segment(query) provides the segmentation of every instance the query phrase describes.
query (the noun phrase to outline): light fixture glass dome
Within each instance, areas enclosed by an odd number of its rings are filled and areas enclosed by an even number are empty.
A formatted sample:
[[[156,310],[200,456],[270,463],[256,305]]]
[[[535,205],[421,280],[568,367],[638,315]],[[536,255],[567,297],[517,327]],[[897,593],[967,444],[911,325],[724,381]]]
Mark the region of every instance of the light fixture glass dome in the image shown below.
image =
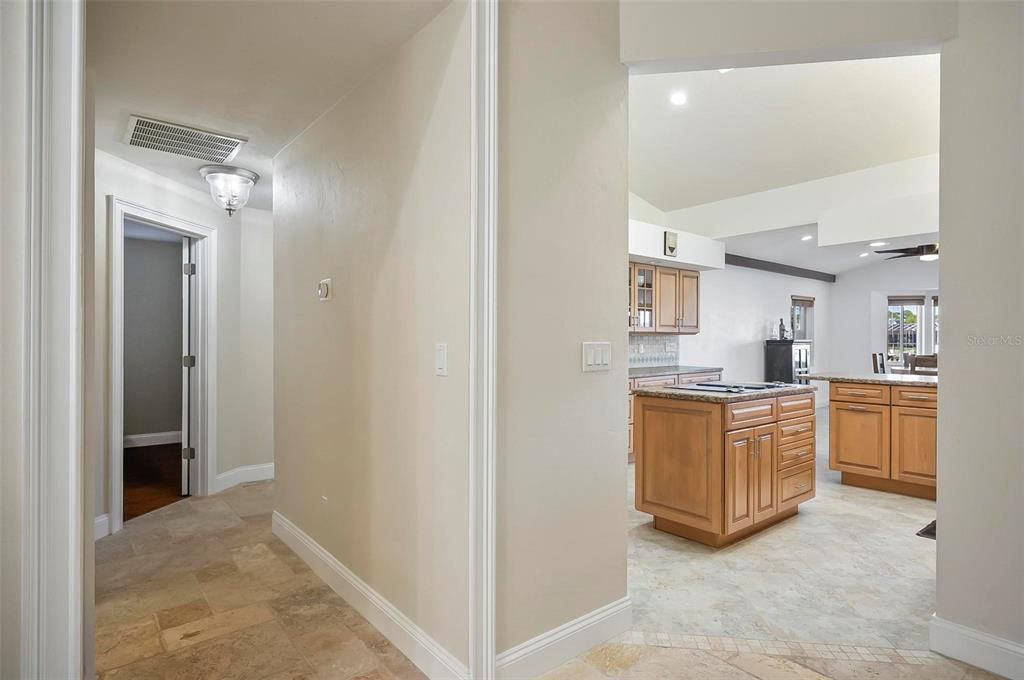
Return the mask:
[[[259,179],[259,175],[251,171],[241,168],[223,165],[207,165],[200,168],[200,174],[209,184],[211,195],[215,202],[232,215],[248,202],[251,190]]]

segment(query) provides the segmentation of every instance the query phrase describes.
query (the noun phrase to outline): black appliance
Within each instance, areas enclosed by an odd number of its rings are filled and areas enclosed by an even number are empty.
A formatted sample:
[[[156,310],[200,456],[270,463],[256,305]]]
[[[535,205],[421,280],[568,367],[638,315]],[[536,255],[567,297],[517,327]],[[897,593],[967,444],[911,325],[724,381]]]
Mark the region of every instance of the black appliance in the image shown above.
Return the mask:
[[[789,383],[798,382],[810,372],[810,354],[811,346],[809,342],[789,340],[766,340],[765,345],[765,366],[764,381],[769,382],[782,382]]]

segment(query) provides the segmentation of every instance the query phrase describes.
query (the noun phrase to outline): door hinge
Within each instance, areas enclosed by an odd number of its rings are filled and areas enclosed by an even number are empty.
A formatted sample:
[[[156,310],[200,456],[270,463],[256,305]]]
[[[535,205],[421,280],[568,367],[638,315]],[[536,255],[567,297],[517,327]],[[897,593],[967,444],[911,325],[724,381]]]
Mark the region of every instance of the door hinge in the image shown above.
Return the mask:
[[[183,263],[183,274],[187,276],[196,275],[196,263]]]
[[[196,449],[193,447],[186,447],[182,449],[182,460],[196,460]]]
[[[184,367],[188,368],[192,368],[196,366],[196,355],[187,355],[183,357],[182,362]]]

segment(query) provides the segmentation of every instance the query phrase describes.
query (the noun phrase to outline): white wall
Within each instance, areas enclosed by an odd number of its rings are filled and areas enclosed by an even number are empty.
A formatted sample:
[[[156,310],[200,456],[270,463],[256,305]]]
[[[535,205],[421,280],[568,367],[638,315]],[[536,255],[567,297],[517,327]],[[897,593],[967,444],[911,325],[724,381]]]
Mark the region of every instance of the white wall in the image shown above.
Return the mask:
[[[649,0],[631,0],[621,3],[621,30],[620,49],[622,61],[643,72],[658,72],[822,61],[936,51],[940,42],[956,33],[957,5],[953,2],[936,1],[930,2],[836,0],[828,2],[792,2],[785,0],[692,0],[685,2],[661,2]]]
[[[624,498],[626,422],[624,418],[627,342],[622,312],[626,307],[627,195],[627,72],[618,60],[618,17],[616,3],[536,2],[500,2],[499,32],[499,130],[498,355],[498,426],[497,649],[501,652],[626,596],[626,534]],[[609,372],[581,373],[581,341],[604,340],[612,342],[613,367]]]
[[[679,362],[686,365],[715,366],[724,367],[723,380],[764,380],[764,343],[773,329],[777,329],[781,317],[790,328],[791,295],[815,297],[814,368],[819,370],[828,364],[833,339],[830,332],[829,320],[833,307],[830,283],[728,265],[724,270],[702,272],[700,284],[700,334],[679,337]]]
[[[939,392],[938,469],[937,621],[932,630],[932,646],[939,651],[977,663],[1014,678],[1024,678],[1024,529],[1021,524],[1021,500],[1024,487],[1024,449],[1022,445],[1024,366],[1024,276],[1021,264],[1024,248],[1024,3],[964,3],[960,3],[959,37],[943,47],[941,83],[941,196],[942,268],[941,388]],[[971,631],[991,636],[989,645],[974,643]],[[945,622],[967,627],[967,634]]]
[[[639,258],[646,263],[656,259],[670,266],[699,270],[712,269],[722,269],[725,265],[725,247],[723,242],[687,232],[671,229],[630,218],[628,225],[628,250],[630,258]],[[666,231],[675,233],[677,239],[676,257],[665,256],[664,240]]]
[[[628,201],[628,209],[629,219],[665,227],[666,213],[641,197],[631,192],[630,191]]]
[[[833,176],[667,212],[664,221],[670,227],[718,238],[769,230],[818,223],[818,244],[825,245],[938,231],[937,196],[939,177],[938,155],[929,155]]]
[[[182,243],[128,238],[124,244],[124,435],[180,431],[182,423]]]
[[[468,3],[452,3],[278,155],[274,163],[274,311],[276,484],[275,508],[463,663],[468,663],[469,310],[471,201],[471,48]],[[448,377],[434,375],[435,342],[448,344]],[[334,299],[321,303],[314,294],[319,279],[333,278]]]
[[[101,352],[104,365],[101,372],[104,394],[109,394],[109,360],[108,259],[107,194],[218,230],[218,278],[217,283],[218,345],[216,350],[218,378],[217,401],[217,473],[223,473],[237,466],[269,462],[265,457],[272,452],[265,443],[250,450],[242,447],[242,413],[249,420],[272,421],[271,399],[267,396],[265,380],[259,387],[243,381],[265,369],[242,362],[241,311],[242,307],[273,308],[266,285],[241,287],[242,225],[248,209],[231,217],[214,204],[208,193],[203,191],[198,176],[195,188],[185,186],[97,149],[94,167],[94,206],[95,236],[92,249],[87,255],[91,260],[92,286],[97,293],[87,301],[86,316],[96,323],[92,341]],[[107,514],[109,505],[108,452],[104,449],[95,458],[96,516]],[[104,413],[102,442],[108,441],[109,437]],[[258,262],[266,262],[266,243]],[[254,246],[245,252],[258,252],[262,247]],[[252,234],[253,243],[261,237]]]
[[[858,374],[868,374],[872,372],[871,352],[886,352],[886,331],[887,297],[891,294],[937,294],[939,285],[939,262],[922,262],[917,257],[886,261],[840,273],[831,288],[830,341],[830,354],[828,363],[820,370]]]

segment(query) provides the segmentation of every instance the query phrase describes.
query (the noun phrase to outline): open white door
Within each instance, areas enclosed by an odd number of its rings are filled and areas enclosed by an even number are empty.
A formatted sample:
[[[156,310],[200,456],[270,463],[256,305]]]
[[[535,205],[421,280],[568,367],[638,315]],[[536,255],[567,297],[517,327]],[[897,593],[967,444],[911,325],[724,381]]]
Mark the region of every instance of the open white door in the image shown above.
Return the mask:
[[[182,290],[182,427],[181,495],[186,496],[191,495],[197,487],[198,466],[196,462],[196,451],[198,440],[195,432],[197,399],[196,360],[197,344],[194,337],[197,326],[195,322],[196,294],[195,238],[183,238]]]

